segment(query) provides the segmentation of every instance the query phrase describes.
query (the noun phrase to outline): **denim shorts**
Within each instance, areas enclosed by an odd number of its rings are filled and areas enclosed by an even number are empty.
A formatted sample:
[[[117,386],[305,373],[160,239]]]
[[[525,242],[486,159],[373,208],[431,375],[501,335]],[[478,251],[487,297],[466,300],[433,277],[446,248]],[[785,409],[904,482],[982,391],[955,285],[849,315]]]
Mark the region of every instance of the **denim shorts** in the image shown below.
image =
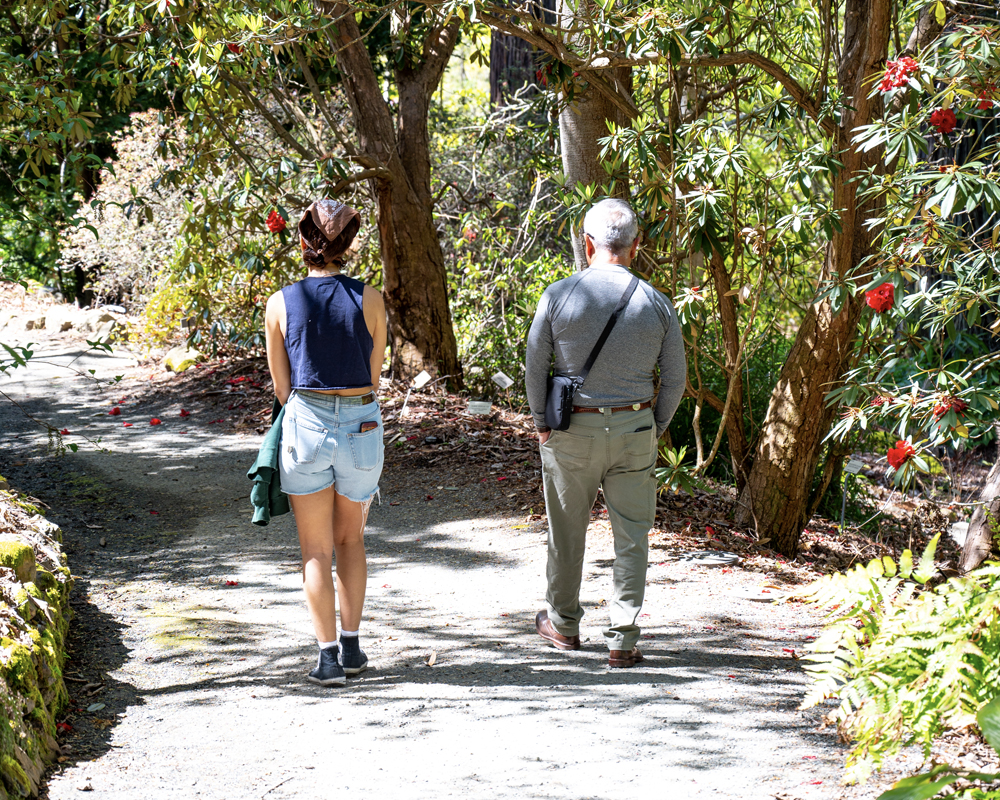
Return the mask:
[[[367,502],[376,493],[383,465],[384,450],[381,412],[378,402],[362,405],[343,403],[344,398],[334,395],[303,394],[293,391],[285,406],[282,428],[279,464],[281,490],[290,495],[312,494],[333,486],[336,492],[354,502]],[[377,422],[377,428],[363,433],[359,430],[364,422]]]

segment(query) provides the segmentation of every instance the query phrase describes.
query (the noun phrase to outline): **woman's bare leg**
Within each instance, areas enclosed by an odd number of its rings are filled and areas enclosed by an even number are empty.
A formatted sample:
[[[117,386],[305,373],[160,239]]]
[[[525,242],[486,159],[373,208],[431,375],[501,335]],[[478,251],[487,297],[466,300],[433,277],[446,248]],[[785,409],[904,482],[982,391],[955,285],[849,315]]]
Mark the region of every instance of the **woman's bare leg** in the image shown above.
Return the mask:
[[[340,600],[341,626],[343,630],[356,631],[360,625],[367,584],[367,564],[363,533],[370,503],[360,503],[349,500],[342,495],[334,493],[333,538],[336,559],[337,589]]]
[[[337,640],[337,628],[335,604],[336,597],[332,573],[332,564],[335,536],[334,532],[335,492],[331,487],[309,495],[289,495],[297,526],[302,556],[303,582],[307,604],[318,642],[332,642]]]

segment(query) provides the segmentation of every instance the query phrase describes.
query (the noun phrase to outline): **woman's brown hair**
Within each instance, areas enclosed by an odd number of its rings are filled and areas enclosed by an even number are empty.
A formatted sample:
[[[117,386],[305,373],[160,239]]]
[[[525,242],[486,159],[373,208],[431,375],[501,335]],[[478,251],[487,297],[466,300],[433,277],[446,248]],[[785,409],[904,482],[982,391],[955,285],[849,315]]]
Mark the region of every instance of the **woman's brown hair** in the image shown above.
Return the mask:
[[[299,228],[304,263],[309,267],[320,269],[342,264],[344,254],[350,246],[360,228],[360,220],[355,217],[350,219],[342,231],[332,240],[328,240],[309,215],[306,215],[300,223]]]

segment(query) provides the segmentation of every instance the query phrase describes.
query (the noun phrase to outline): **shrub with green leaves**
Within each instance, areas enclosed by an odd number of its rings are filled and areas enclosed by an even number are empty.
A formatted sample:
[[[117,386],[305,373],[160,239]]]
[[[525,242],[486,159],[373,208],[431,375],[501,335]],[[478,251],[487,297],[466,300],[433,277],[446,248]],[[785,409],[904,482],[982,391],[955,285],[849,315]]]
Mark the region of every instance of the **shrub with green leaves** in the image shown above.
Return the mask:
[[[939,536],[931,541],[915,568],[910,550],[903,551],[898,564],[887,556],[816,581],[801,594],[807,601],[831,610],[824,632],[812,646],[808,669],[814,681],[802,704],[805,709],[834,698],[841,703],[831,715],[843,736],[855,742],[846,762],[850,780],[864,780],[889,756],[910,745],[920,745],[927,757],[934,740],[945,731],[975,724],[979,708],[1000,694],[1000,564],[994,563],[934,586],[934,556]]]

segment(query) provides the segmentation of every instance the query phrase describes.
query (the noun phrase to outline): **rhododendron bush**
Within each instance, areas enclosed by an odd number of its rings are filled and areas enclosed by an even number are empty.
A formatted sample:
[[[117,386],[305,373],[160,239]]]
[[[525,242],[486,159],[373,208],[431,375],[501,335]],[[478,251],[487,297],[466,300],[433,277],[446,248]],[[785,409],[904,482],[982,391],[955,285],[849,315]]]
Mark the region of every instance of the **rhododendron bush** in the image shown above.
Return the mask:
[[[857,133],[865,147],[886,146],[886,160],[897,160],[896,170],[872,182],[866,193],[886,199],[886,210],[879,222],[881,240],[878,255],[867,263],[868,281],[845,282],[844,290],[863,293],[871,311],[862,321],[865,330],[858,366],[849,373],[844,386],[831,394],[830,401],[842,405],[841,418],[830,434],[840,440],[859,430],[890,430],[898,439],[895,446],[881,451],[894,482],[907,486],[916,473],[928,470],[929,460],[941,445],[968,447],[991,440],[1000,402],[1000,367],[996,354],[1000,329],[1000,179],[1000,128],[997,111],[983,103],[1000,75],[1000,40],[994,27],[958,26],[921,55],[918,69],[908,63],[891,65],[876,92],[893,90],[899,103],[887,105],[885,119]]]

